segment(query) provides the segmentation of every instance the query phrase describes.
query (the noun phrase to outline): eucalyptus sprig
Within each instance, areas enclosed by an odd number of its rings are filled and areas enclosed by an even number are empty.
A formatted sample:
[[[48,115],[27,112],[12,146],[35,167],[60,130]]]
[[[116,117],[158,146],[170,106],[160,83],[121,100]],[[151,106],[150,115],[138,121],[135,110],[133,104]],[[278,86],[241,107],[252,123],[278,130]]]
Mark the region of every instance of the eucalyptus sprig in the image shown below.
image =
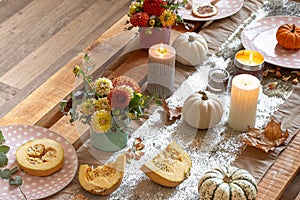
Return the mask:
[[[5,142],[5,138],[4,137],[1,130],[0,131],[0,167],[5,169],[0,169],[0,177],[3,179],[9,179],[9,184],[11,185],[20,186],[22,183],[22,178],[19,176],[12,176],[18,171],[18,167],[17,166],[12,169],[5,168],[4,167],[7,165],[8,161],[7,155],[5,155],[9,152],[10,148],[9,146],[2,144]]]

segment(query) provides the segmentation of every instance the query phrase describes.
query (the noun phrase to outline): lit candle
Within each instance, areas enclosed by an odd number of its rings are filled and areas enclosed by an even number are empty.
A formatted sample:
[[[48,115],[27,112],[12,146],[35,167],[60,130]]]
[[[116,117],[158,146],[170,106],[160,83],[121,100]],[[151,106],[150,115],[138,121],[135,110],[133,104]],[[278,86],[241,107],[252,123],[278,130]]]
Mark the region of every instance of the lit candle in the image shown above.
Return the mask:
[[[264,58],[262,54],[256,51],[252,50],[241,50],[235,54],[234,65],[235,63],[235,74],[250,74],[256,76],[261,82],[262,78],[262,70],[264,63]]]
[[[161,97],[167,97],[171,95],[173,91],[174,84],[175,66],[175,61],[176,53],[175,49],[171,46],[166,44],[157,44],[150,47],[149,49],[149,53],[148,76],[148,82],[147,87],[148,91],[152,94],[156,93],[157,94]]]
[[[229,126],[236,130],[241,131],[245,131],[250,127],[254,127],[256,118],[256,112],[258,97],[260,85],[260,82],[255,76],[247,74],[242,74],[234,77],[232,81],[231,94],[230,108],[229,115],[229,121],[228,119]]]

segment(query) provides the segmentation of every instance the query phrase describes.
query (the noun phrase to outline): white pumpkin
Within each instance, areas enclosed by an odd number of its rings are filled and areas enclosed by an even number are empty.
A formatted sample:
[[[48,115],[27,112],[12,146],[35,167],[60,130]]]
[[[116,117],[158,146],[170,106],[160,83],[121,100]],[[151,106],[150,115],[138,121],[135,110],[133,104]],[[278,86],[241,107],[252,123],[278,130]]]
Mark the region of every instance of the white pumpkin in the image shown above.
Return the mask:
[[[257,195],[257,185],[256,181],[252,175],[247,171],[243,169],[236,168],[236,167],[229,166],[227,167],[218,167],[205,173],[200,180],[198,185],[198,189],[200,196],[200,200],[223,200],[221,199],[228,200],[255,200]]]
[[[208,46],[206,41],[204,37],[194,32],[186,32],[181,34],[174,40],[174,41],[172,45],[173,47],[176,51],[176,60],[181,63],[185,65],[189,65],[194,66],[201,64],[205,59],[207,55],[208,50]]]
[[[186,99],[182,108],[182,112],[183,118],[190,126],[200,129],[205,129],[214,127],[215,125],[219,123],[222,117],[223,113],[223,107],[221,103],[217,98],[216,96],[212,96],[209,92],[204,92],[200,91],[191,95]]]

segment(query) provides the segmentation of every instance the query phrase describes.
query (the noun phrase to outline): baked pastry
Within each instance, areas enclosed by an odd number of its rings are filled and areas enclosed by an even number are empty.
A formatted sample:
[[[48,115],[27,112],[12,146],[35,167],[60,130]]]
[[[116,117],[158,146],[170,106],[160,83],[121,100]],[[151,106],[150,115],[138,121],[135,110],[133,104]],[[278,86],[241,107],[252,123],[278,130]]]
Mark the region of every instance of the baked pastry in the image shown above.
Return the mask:
[[[218,11],[217,7],[211,4],[206,4],[208,5],[198,5],[194,6],[192,11],[194,15],[196,15],[198,17],[204,18],[211,17],[217,14],[218,12]]]
[[[29,141],[25,143],[18,148],[16,152],[16,157],[19,168],[23,170],[27,174],[35,176],[47,176],[52,174],[59,170],[63,167],[64,161],[64,150],[61,145],[57,142],[53,140],[45,138],[40,138],[42,139],[37,139]]]

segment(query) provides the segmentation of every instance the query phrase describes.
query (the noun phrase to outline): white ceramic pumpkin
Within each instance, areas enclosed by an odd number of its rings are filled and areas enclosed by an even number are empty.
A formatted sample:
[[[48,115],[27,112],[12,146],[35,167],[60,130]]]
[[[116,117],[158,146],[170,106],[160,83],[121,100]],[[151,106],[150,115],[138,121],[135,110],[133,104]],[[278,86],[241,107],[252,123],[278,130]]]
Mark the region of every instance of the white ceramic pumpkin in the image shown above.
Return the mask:
[[[174,41],[172,45],[173,47],[176,51],[176,60],[181,63],[185,65],[189,65],[194,66],[201,64],[205,59],[207,55],[208,50],[208,46],[206,41],[204,37],[194,32],[186,32],[181,34],[174,40]]]
[[[236,167],[229,166],[227,167],[218,167],[205,173],[201,178],[198,185],[198,190],[200,195],[200,199],[203,200],[255,200],[257,195],[257,185],[256,181],[252,175],[247,171],[243,169],[236,168]]]
[[[204,92],[200,91],[191,95],[186,99],[182,108],[182,112],[183,118],[190,126],[200,129],[205,129],[214,127],[215,125],[219,123],[222,117],[223,113],[223,107],[221,103],[216,96],[214,96],[208,92]]]

